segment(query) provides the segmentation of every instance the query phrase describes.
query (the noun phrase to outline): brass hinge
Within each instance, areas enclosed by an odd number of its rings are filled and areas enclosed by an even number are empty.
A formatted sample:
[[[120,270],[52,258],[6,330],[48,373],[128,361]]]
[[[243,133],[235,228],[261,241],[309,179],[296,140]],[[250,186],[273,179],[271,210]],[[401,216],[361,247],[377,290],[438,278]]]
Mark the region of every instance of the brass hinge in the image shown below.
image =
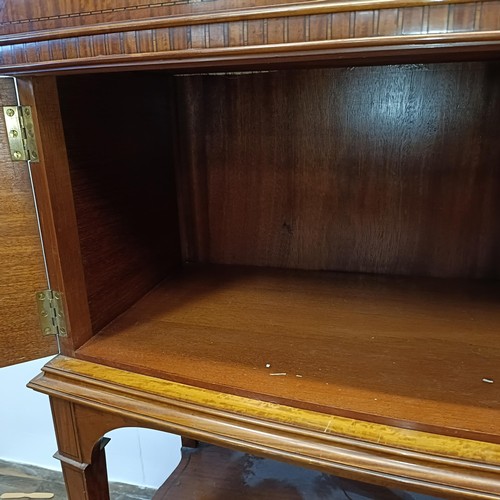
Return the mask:
[[[31,107],[29,106],[7,106],[3,108],[9,145],[12,160],[17,161],[25,161],[29,160],[35,162],[39,162],[39,155],[36,140]]]
[[[45,335],[57,335],[63,337],[67,336],[67,330],[64,312],[63,300],[61,292],[50,290],[36,292],[36,297],[42,332]]]

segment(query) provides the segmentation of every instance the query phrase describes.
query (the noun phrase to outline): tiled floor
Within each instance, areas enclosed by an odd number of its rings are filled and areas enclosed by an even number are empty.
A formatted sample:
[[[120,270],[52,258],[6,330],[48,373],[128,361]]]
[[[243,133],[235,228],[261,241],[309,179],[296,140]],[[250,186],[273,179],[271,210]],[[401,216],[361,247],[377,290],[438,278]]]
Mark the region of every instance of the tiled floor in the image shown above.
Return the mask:
[[[32,466],[17,464],[13,464],[0,460],[0,494],[10,492],[23,492],[27,493],[38,492],[45,492],[54,493],[54,500],[67,500],[61,472],[52,471]],[[111,498],[114,500],[150,500],[154,494],[154,490],[120,483],[110,483]]]

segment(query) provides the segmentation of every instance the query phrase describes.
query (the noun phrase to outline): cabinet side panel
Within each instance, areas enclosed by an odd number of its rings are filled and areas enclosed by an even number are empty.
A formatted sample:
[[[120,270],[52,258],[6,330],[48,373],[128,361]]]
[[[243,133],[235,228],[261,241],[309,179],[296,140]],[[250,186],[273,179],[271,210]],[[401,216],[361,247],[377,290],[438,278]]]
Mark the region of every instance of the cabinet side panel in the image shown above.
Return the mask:
[[[29,174],[29,168],[26,162],[11,162],[5,124],[3,117],[0,121],[0,279],[0,316],[2,320],[0,327],[0,367],[54,354],[57,349],[55,338],[42,336],[38,320],[35,298],[35,291],[48,287],[44,265]],[[0,106],[15,105],[17,101],[13,79],[0,77]]]
[[[500,143],[493,126],[500,118],[500,65],[496,63],[452,63],[440,64],[287,71],[244,75],[203,75],[180,79],[179,102],[186,115],[180,123],[188,152],[186,171],[192,170],[191,189],[193,212],[190,256],[206,262],[345,271],[443,276],[496,277],[500,274],[500,248],[498,224],[500,209]],[[207,206],[207,216],[196,214],[199,206]],[[202,178],[206,189],[197,189]]]
[[[150,290],[180,263],[180,251],[176,191],[171,149],[172,137],[170,126],[171,113],[167,79],[160,75],[121,74],[68,77],[58,79],[62,111],[88,297],[93,330],[98,331]]]

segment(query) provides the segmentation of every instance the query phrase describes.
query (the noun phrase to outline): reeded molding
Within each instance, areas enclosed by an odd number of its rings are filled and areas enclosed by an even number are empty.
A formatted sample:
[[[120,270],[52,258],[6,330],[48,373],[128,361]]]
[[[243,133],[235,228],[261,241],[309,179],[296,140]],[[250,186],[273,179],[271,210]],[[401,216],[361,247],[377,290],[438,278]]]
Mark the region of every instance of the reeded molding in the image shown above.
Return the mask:
[[[167,67],[178,68],[225,67],[300,61],[369,60],[386,57],[400,60],[416,54],[430,55],[467,52],[497,53],[500,40],[500,0],[471,2],[460,0],[424,1],[374,0],[352,1],[311,1],[287,4],[282,1],[271,5],[262,0],[257,7],[249,7],[245,1],[236,10],[234,0],[189,1],[138,5],[129,13],[125,7],[103,11],[94,20],[92,11],[27,19],[3,19],[4,34],[0,36],[0,67],[4,73],[17,74],[75,71],[91,71],[112,68],[131,69],[142,66],[150,68]],[[123,12],[127,12],[127,20],[122,19]]]
[[[297,3],[286,3],[282,5],[275,5],[214,11],[210,10],[198,13],[153,17],[146,19],[134,19],[123,21],[111,21],[104,23],[76,25],[30,31],[19,30],[15,33],[0,35],[0,45],[5,45],[75,37],[75,36],[105,34],[120,32],[137,31],[148,29],[158,29],[172,27],[226,22],[301,16],[305,16],[388,9],[417,8],[429,7],[435,5],[446,8],[446,12],[449,16],[454,5],[469,4],[469,10],[474,9],[474,17],[480,18],[481,14],[478,10],[482,2],[471,2],[471,0],[440,0],[436,1],[422,0],[407,1],[401,0],[354,0],[349,1],[317,1]],[[84,18],[90,15],[107,13],[111,15],[118,12],[134,12],[138,10],[138,6],[131,5],[123,8],[81,12],[62,16],[58,15],[27,19],[6,21],[0,24],[0,34],[3,27],[11,25],[20,25],[45,21],[58,20],[69,18]],[[150,4],[142,7],[163,7],[176,2],[166,2],[161,4]],[[191,1],[179,2],[185,4],[200,3]]]

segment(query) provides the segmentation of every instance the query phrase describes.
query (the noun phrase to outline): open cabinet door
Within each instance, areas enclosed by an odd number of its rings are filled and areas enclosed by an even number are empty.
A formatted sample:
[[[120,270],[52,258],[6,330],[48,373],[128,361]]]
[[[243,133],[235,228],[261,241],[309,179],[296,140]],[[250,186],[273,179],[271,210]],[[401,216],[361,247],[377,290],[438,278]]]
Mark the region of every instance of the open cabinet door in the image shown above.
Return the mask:
[[[55,336],[42,336],[38,318],[35,297],[35,291],[47,289],[47,281],[34,201],[31,187],[29,166],[27,162],[11,160],[5,123],[2,112],[0,122],[0,319],[0,367],[49,355],[58,352]],[[0,78],[0,107],[18,104],[13,78]]]

